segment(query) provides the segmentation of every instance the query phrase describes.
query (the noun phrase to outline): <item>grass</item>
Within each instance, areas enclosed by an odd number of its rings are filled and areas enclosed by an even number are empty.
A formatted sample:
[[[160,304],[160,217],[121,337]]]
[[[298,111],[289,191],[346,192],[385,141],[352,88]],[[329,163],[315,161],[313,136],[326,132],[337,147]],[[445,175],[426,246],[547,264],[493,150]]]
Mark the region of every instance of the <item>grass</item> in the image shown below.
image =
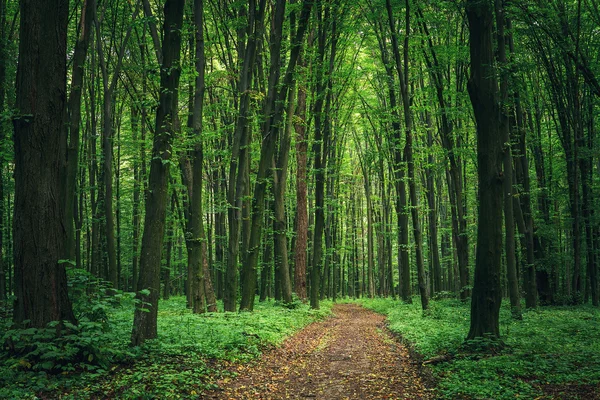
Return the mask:
[[[439,384],[439,395],[444,398],[496,399],[537,398],[543,395],[541,388],[547,385],[597,385],[600,381],[600,310],[588,306],[566,307],[546,307],[524,312],[522,322],[511,319],[509,305],[505,301],[501,309],[501,335],[505,346],[493,353],[479,353],[468,351],[464,340],[469,328],[469,305],[453,299],[432,301],[430,310],[424,318],[419,302],[416,298],[412,305],[386,299],[366,299],[358,301],[366,307],[387,315],[390,329],[398,333],[427,359],[446,354],[450,360],[431,366]]]
[[[141,348],[128,348],[133,316],[133,301],[130,294],[122,294],[119,303],[108,306],[101,302],[92,307],[96,313],[100,304],[104,314],[100,322],[88,320],[86,316],[81,316],[78,330],[70,338],[53,338],[54,330],[11,330],[8,321],[4,321],[4,343],[8,337],[14,338],[13,343],[22,343],[20,353],[10,355],[5,348],[0,351],[0,399],[62,398],[67,399],[104,398],[141,399],[200,398],[202,392],[212,387],[215,379],[229,373],[224,369],[232,362],[245,362],[256,358],[266,348],[279,344],[286,338],[309,323],[323,318],[330,313],[331,302],[322,302],[320,311],[310,310],[306,304],[290,309],[272,301],[256,302],[254,313],[210,313],[197,316],[185,307],[185,297],[176,297],[160,302],[158,318],[158,339],[149,341]]]

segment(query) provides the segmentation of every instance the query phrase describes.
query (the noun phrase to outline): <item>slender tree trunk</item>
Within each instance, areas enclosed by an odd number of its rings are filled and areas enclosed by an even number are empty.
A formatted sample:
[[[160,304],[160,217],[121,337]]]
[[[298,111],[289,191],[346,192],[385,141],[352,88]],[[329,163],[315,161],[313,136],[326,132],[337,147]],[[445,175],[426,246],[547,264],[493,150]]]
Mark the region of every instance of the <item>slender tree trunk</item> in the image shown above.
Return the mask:
[[[65,176],[65,227],[67,235],[66,253],[62,258],[75,261],[77,257],[75,253],[81,251],[76,246],[74,223],[75,223],[75,214],[74,210],[77,199],[77,175],[79,168],[80,138],[81,104],[84,76],[84,67],[90,40],[91,32],[96,6],[96,0],[84,0],[82,7],[78,36],[73,55],[73,69],[71,79],[71,90],[68,101],[68,133],[67,158]]]
[[[283,23],[285,14],[285,0],[277,0],[275,7],[273,21],[274,28],[271,34],[271,56],[268,93],[264,106],[264,115],[266,120],[263,124],[263,134],[260,158],[252,203],[251,229],[248,250],[245,254],[244,261],[244,283],[242,287],[242,297],[239,310],[252,311],[256,289],[257,277],[257,265],[263,221],[264,202],[267,186],[267,178],[270,172],[275,151],[277,136],[277,132],[281,129],[284,106],[292,84],[294,71],[299,57],[301,45],[308,23],[312,2],[304,2],[297,32],[292,44],[289,61],[283,82],[279,85],[280,55]],[[283,272],[289,275],[288,271]]]
[[[495,12],[497,27],[497,48],[500,73],[500,109],[499,131],[503,139],[503,179],[504,201],[505,249],[506,264],[509,294],[511,306],[511,312],[514,319],[522,319],[519,288],[517,273],[515,237],[515,227],[513,207],[513,164],[510,141],[510,136],[508,94],[508,73],[507,66],[506,45],[504,11],[503,0],[495,0]]]
[[[279,275],[282,291],[282,300],[287,303],[292,303],[292,292],[288,259],[287,242],[287,231],[285,209],[285,193],[287,177],[289,154],[291,143],[291,134],[294,103],[294,86],[289,89],[287,120],[280,139],[279,149],[273,171],[274,213],[275,257],[275,261],[279,266]]]
[[[207,282],[210,278],[210,272],[207,276],[205,269],[206,255],[206,241],[203,219],[202,197],[203,189],[203,140],[202,136],[203,130],[203,115],[205,84],[205,69],[204,36],[203,32],[204,26],[204,9],[203,0],[194,0],[195,39],[195,67],[196,71],[195,88],[193,102],[192,125],[195,144],[192,153],[192,188],[189,201],[190,237],[187,241],[190,250],[190,268],[194,275],[190,284],[194,283],[193,310],[196,314],[206,312],[207,301],[206,294]],[[214,298],[210,303],[215,304]],[[212,283],[208,287],[212,289]]]
[[[307,261],[308,229],[307,188],[307,158],[308,146],[306,114],[307,106],[307,94],[305,86],[299,84],[297,97],[296,118],[294,121],[294,127],[296,134],[296,160],[297,164],[296,175],[296,235],[297,233],[294,250],[294,290],[296,294],[302,301],[306,301],[307,297],[307,277],[306,273]],[[303,58],[300,61],[300,66],[305,68],[306,64]]]
[[[326,127],[325,116],[323,112],[327,85],[326,78],[324,72],[327,33],[326,26],[332,17],[332,29],[330,33],[332,50],[336,49],[337,27],[335,17],[331,16],[332,9],[321,2],[317,2],[318,7],[317,12],[317,57],[316,100],[313,107],[313,112],[315,120],[315,132],[313,145],[315,180],[315,209],[313,239],[313,250],[310,277],[310,304],[312,309],[319,309],[320,279],[323,256],[323,236],[325,221],[325,171],[327,167],[327,159],[329,139],[329,131]],[[334,50],[330,56],[330,64],[329,73],[335,55]]]
[[[433,275],[433,293],[442,291],[442,279],[441,264],[439,255],[438,236],[438,221],[435,189],[433,171],[434,161],[434,157],[432,153],[433,149],[433,139],[431,118],[428,112],[426,116],[426,121],[428,129],[427,134],[427,144],[429,149],[428,160],[427,164],[429,167],[425,169],[426,179],[427,199],[429,211],[428,212],[428,223],[430,242],[430,247],[429,251]]]
[[[131,342],[133,346],[141,345],[145,340],[155,338],[157,333],[158,292],[160,288],[160,270],[162,246],[164,237],[168,191],[168,183],[172,141],[175,134],[174,123],[176,119],[180,69],[179,65],[181,41],[181,29],[183,18],[184,0],[167,0],[164,8],[165,20],[163,30],[164,34],[163,45],[163,64],[161,68],[161,88],[156,117],[156,124],[147,198],[145,206],[146,210],[140,264],[140,274],[136,298],[140,301],[135,310]]]
[[[131,35],[132,25],[128,30],[125,35],[121,44],[117,57],[116,65],[111,79],[109,79],[107,60],[104,54],[103,41],[101,35],[100,23],[96,18],[97,53],[102,76],[103,91],[102,138],[103,162],[102,177],[104,189],[104,204],[105,234],[108,265],[108,269],[106,277],[112,284],[115,289],[119,289],[116,242],[115,235],[115,214],[113,210],[113,139],[114,133],[113,116],[115,97],[115,92],[127,44]],[[140,5],[138,3],[131,19],[135,19],[138,13]]]
[[[139,246],[140,224],[140,169],[138,157],[133,157],[133,173],[134,177],[133,190],[132,219],[132,227],[133,231],[132,238],[132,286],[130,290],[137,291],[137,285],[139,266]],[[134,106],[131,107],[131,120],[133,136],[133,140],[137,145],[138,137],[138,125],[139,127],[138,113]],[[141,121],[141,125],[145,123],[145,121]]]
[[[428,300],[426,280],[424,266],[422,240],[422,234],[419,217],[413,157],[413,150],[412,115],[410,106],[409,89],[409,67],[408,63],[409,47],[410,23],[410,9],[408,0],[405,3],[405,32],[403,50],[403,63],[401,60],[396,29],[390,0],[386,0],[386,5],[390,30],[392,37],[392,49],[400,86],[403,107],[405,128],[405,144],[403,152],[403,158],[407,165],[408,180],[409,186],[409,197],[411,205],[411,212],[416,259],[419,291],[423,310],[428,309]]]
[[[4,157],[0,156],[0,301],[4,301],[7,297],[6,276],[5,265],[4,260],[3,241],[5,229],[4,211],[5,207],[4,186]],[[6,0],[0,0],[0,110],[4,110],[6,94],[6,52],[5,48],[6,42]],[[5,130],[0,128],[0,143],[5,143]]]
[[[424,52],[426,65],[427,64],[431,79],[435,86],[437,99],[441,113],[441,127],[440,134],[442,145],[447,152],[449,161],[449,167],[446,175],[452,215],[452,234],[457,254],[458,264],[458,271],[459,295],[462,300],[468,300],[470,293],[469,286],[469,251],[465,202],[463,192],[463,181],[461,171],[461,161],[456,152],[459,143],[453,139],[453,123],[449,115],[445,93],[444,79],[438,57],[421,9],[417,7],[417,12],[423,32],[426,36],[429,53]]]
[[[239,52],[244,54],[242,67],[238,84],[238,92],[240,96],[238,114],[232,148],[232,152],[228,179],[229,183],[227,197],[229,208],[228,212],[229,230],[228,252],[224,296],[224,311],[235,311],[237,302],[238,282],[238,265],[240,249],[240,236],[242,216],[242,211],[246,189],[247,164],[249,136],[250,88],[251,88],[257,53],[257,41],[262,29],[266,0],[259,0],[259,9],[256,11],[256,0],[249,0],[249,12],[247,16],[249,36],[244,49]],[[239,40],[239,46],[244,45]]]
[[[61,0],[51,2],[30,0],[20,0],[19,52],[16,83],[16,113],[13,119],[15,165],[14,169],[15,191],[13,230],[14,234],[15,300],[13,320],[17,325],[29,321],[28,326],[42,328],[51,321],[67,321],[76,322],[68,295],[65,263],[60,261],[65,254],[67,237],[64,227],[64,181],[61,176],[66,160],[66,106],[67,34],[69,2]]]
[[[175,195],[174,190],[171,197],[170,214],[167,220],[166,242],[165,249],[165,262],[166,264],[162,275],[163,279],[163,290],[162,299],[165,300],[169,299],[170,293],[170,285],[172,262],[172,254],[174,234],[175,216],[175,206],[176,202]]]

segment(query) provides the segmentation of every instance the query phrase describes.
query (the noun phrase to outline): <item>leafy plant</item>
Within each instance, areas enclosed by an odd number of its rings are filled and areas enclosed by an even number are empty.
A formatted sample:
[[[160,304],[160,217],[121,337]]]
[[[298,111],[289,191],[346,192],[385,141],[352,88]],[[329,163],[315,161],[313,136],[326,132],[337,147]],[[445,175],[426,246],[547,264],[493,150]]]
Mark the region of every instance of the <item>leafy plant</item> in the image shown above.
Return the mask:
[[[362,305],[388,316],[389,329],[399,334],[427,359],[439,358],[446,361],[431,366],[438,380],[440,394],[446,398],[498,399],[531,398],[541,396],[543,385],[567,385],[598,384],[600,380],[600,345],[596,339],[600,334],[600,311],[589,306],[549,307],[524,312],[522,321],[512,320],[510,306],[506,301],[501,308],[501,341],[485,338],[464,342],[469,328],[469,304],[452,299],[444,299],[430,303],[431,311],[424,316],[416,297],[412,305],[387,299],[360,299]]]

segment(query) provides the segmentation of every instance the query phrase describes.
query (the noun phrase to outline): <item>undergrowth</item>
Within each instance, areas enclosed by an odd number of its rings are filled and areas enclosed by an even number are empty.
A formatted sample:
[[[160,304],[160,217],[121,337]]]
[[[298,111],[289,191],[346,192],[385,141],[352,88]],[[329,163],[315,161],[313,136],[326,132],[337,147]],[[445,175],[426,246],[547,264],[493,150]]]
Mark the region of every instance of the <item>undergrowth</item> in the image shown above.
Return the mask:
[[[510,314],[510,306],[504,302],[500,316],[502,346],[490,348],[489,343],[464,342],[469,328],[469,304],[451,299],[432,301],[430,310],[424,315],[419,302],[416,298],[412,305],[387,299],[359,300],[360,304],[388,316],[390,330],[398,333],[426,359],[442,360],[431,367],[438,379],[439,393],[443,398],[492,399],[537,398],[543,395],[541,388],[546,385],[592,385],[600,383],[600,311],[589,306],[565,307],[545,307],[524,312],[522,321],[512,320]]]
[[[199,398],[204,390],[212,387],[213,380],[226,373],[223,369],[229,362],[247,361],[256,358],[265,348],[279,344],[287,337],[311,322],[321,319],[330,313],[331,303],[323,302],[321,311],[310,310],[307,305],[284,306],[273,301],[257,302],[253,313],[212,313],[197,315],[187,309],[184,297],[175,297],[159,303],[158,322],[158,339],[147,341],[143,347],[130,348],[129,343],[135,301],[132,293],[113,292],[107,284],[82,271],[74,271],[70,277],[71,293],[79,325],[64,325],[59,336],[56,322],[43,329],[15,329],[6,313],[0,321],[0,339],[3,346],[0,352],[0,399],[25,399],[48,398],[77,399],[96,398],[141,399]]]

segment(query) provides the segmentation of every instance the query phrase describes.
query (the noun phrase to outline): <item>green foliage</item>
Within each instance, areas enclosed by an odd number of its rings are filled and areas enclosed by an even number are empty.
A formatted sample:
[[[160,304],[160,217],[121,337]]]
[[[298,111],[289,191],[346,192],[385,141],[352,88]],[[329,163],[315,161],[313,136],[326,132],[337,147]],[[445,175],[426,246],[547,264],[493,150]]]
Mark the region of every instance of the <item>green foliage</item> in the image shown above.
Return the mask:
[[[215,362],[247,361],[256,358],[263,349],[280,343],[287,337],[311,322],[325,317],[330,313],[331,303],[325,301],[319,311],[311,310],[307,305],[293,303],[292,307],[271,301],[257,303],[254,313],[223,313],[193,314],[185,305],[185,297],[176,297],[160,302],[158,320],[159,338],[147,342],[142,348],[128,348],[135,300],[131,296],[111,289],[110,285],[80,270],[69,270],[71,295],[79,322],[77,326],[66,323],[60,331],[58,321],[43,329],[13,329],[9,321],[3,321],[4,332],[2,341],[5,345],[0,352],[0,398],[33,398],[37,395],[77,399],[101,397],[129,399],[176,398],[199,398],[202,391],[214,385],[210,381],[226,373]]]
[[[510,305],[505,302],[501,310],[501,342],[485,338],[464,342],[469,328],[469,304],[451,299],[447,299],[431,302],[431,308],[424,316],[418,301],[408,304],[386,299],[362,299],[360,304],[388,316],[389,329],[399,334],[427,359],[443,355],[448,360],[431,366],[439,381],[440,395],[446,398],[500,399],[533,398],[540,395],[540,386],[547,384],[597,384],[600,380],[600,345],[596,339],[600,334],[600,311],[591,307],[550,307],[525,312],[522,321],[512,320],[510,314]]]

